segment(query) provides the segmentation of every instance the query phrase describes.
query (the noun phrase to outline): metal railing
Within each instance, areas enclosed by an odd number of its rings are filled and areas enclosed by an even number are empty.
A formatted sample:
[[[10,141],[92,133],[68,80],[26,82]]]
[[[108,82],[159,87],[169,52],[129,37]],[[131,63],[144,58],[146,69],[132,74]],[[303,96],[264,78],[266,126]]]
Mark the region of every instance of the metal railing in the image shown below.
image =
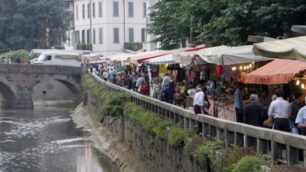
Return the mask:
[[[217,118],[210,116],[198,114],[194,114],[192,111],[146,96],[111,83],[107,82],[95,75],[91,74],[98,82],[112,90],[122,91],[128,93],[132,96],[132,101],[146,109],[154,112],[165,118],[167,118],[171,120],[185,128],[195,129],[205,137],[207,138],[214,137],[225,141],[225,146],[228,147],[233,144],[245,147],[253,147],[258,154],[264,154],[271,158],[272,162],[281,162],[290,166],[297,165],[306,167],[306,137],[304,136],[294,134],[265,128],[257,127],[241,123],[234,122]],[[299,160],[299,154],[301,151],[304,158],[303,162]]]

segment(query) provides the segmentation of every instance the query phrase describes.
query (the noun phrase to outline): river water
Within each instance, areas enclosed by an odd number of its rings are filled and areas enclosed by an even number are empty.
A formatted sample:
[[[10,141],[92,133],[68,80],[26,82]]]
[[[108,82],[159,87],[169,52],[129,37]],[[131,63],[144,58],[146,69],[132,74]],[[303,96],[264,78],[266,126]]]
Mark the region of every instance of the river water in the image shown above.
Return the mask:
[[[71,108],[45,107],[41,107],[34,110],[0,110],[0,172],[112,172],[111,166],[105,158],[102,153],[95,148],[90,140],[90,136],[89,132],[77,127],[72,120],[71,115]]]

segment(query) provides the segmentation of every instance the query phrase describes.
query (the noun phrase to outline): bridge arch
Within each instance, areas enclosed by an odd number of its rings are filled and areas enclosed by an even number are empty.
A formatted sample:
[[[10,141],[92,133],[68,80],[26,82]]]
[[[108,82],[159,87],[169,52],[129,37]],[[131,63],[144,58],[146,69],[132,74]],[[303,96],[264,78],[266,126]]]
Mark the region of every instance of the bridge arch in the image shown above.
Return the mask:
[[[81,86],[79,82],[76,78],[70,76],[56,75],[48,76],[50,75],[46,76],[41,76],[43,77],[39,79],[39,83],[38,81],[33,87],[33,91],[32,89],[33,92],[34,90],[33,95],[35,91],[34,88],[39,84],[40,84],[52,81],[56,81],[60,83],[66,87],[73,95],[73,99],[76,103],[80,102],[80,101],[82,90]]]
[[[0,92],[2,96],[3,99],[1,103],[1,108],[12,108],[16,102],[17,96],[17,88],[11,83],[4,78],[2,77],[0,77]]]

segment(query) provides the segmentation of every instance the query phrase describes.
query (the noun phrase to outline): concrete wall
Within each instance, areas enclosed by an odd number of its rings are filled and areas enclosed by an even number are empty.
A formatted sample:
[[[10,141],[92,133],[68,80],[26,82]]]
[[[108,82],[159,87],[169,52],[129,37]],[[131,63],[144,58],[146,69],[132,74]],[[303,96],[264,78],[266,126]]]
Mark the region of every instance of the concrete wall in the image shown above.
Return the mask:
[[[84,107],[88,110],[82,115],[88,115],[91,120],[87,123],[93,123],[91,130],[96,130],[99,132],[105,132],[97,135],[105,142],[107,141],[103,139],[108,131],[112,135],[108,140],[117,140],[111,144],[124,144],[119,147],[112,147],[108,148],[111,154],[108,154],[119,167],[121,172],[202,172],[207,171],[208,167],[201,163],[196,161],[186,154],[181,148],[177,148],[166,143],[166,140],[158,139],[147,132],[143,128],[132,123],[128,118],[124,117],[126,114],[119,118],[115,117],[107,116],[104,118],[102,123],[96,122],[102,120],[98,112],[100,107],[96,106],[99,104],[89,91],[87,96],[88,104]],[[123,148],[124,148],[125,153],[120,152]],[[104,131],[105,127],[107,131]]]

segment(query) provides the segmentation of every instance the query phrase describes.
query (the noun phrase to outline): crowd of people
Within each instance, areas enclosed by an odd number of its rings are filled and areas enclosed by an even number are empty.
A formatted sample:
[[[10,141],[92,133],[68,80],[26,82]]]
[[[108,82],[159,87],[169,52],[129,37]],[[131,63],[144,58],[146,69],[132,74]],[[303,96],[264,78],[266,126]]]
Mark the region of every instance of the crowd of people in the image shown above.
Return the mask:
[[[195,114],[208,114],[208,110],[210,106],[210,102],[208,99],[207,88],[205,85],[205,81],[201,80],[189,86],[186,81],[178,82],[173,81],[167,72],[161,79],[158,75],[153,75],[150,83],[149,81],[148,74],[140,68],[135,70],[128,68],[122,71],[118,71],[114,65],[106,64],[94,64],[90,69],[90,71],[98,75],[105,80],[137,92],[141,94],[151,96],[162,101],[186,108],[186,97],[189,96],[193,97],[192,103],[193,109]],[[238,83],[234,92],[234,106],[236,114],[236,121],[238,122],[261,127],[267,127],[282,131],[289,132],[296,134],[306,134],[306,114],[305,97],[304,93],[297,91],[294,95],[294,100],[289,102],[289,99],[286,99],[284,92],[280,89],[276,89],[274,94],[268,107],[261,104],[257,94],[250,94],[249,99],[250,100],[244,101],[243,91],[246,86],[242,83]],[[190,88],[194,87],[196,84],[194,91],[186,91]]]
[[[306,135],[306,108],[305,104],[306,98],[304,93],[300,91],[295,92],[293,101],[289,101],[289,99],[285,97],[285,95],[282,89],[276,89],[271,102],[268,108],[267,108],[260,103],[257,94],[251,94],[248,103],[245,103],[243,100],[242,90],[245,89],[243,83],[239,83],[236,89],[234,96],[236,116],[236,121],[260,127],[267,127],[286,132],[291,132],[295,134],[299,134]]]
[[[201,80],[195,83],[189,84],[185,81],[179,82],[174,81],[170,75],[171,74],[165,73],[162,78],[156,74],[152,73],[152,78],[150,83],[149,80],[148,73],[141,68],[134,70],[130,68],[126,68],[125,70],[117,72],[116,67],[110,64],[95,64],[90,67],[91,72],[95,73],[105,80],[121,86],[134,91],[141,93],[141,94],[151,96],[162,101],[186,108],[186,97],[191,95],[197,98],[193,102],[194,109],[195,113],[199,113],[208,114],[207,110],[210,104],[206,92],[206,88]],[[188,91],[189,88],[193,88],[196,84],[196,88],[189,92]]]

